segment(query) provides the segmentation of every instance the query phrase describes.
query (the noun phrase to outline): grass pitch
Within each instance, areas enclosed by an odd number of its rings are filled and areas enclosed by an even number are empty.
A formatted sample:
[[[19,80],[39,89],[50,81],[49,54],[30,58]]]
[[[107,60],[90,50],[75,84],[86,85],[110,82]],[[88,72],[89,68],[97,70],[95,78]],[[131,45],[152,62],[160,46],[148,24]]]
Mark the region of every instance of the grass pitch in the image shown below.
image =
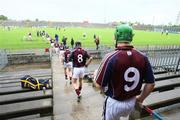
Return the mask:
[[[13,50],[14,49],[23,49],[46,48],[50,46],[49,42],[41,37],[37,37],[36,32],[39,30],[48,32],[48,33],[53,39],[55,34],[59,34],[59,39],[60,43],[62,41],[62,37],[65,36],[69,39],[67,39],[67,44],[70,45],[70,41],[71,37],[73,37],[75,41],[81,41],[83,46],[84,47],[88,47],[95,48],[95,45],[93,37],[95,33],[97,35],[100,37],[100,45],[110,46],[113,47],[115,43],[114,38],[114,30],[116,29],[108,28],[62,28],[59,30],[54,29],[56,28],[12,28],[9,30],[2,27],[0,27],[0,48],[4,48]],[[134,36],[132,44],[135,45],[180,45],[180,34],[175,34],[169,33],[169,35],[161,34],[160,32],[156,32],[144,31],[134,30],[134,32],[135,36]],[[31,32],[32,34],[32,40],[28,40],[28,33]],[[82,38],[84,33],[86,34],[86,38]]]

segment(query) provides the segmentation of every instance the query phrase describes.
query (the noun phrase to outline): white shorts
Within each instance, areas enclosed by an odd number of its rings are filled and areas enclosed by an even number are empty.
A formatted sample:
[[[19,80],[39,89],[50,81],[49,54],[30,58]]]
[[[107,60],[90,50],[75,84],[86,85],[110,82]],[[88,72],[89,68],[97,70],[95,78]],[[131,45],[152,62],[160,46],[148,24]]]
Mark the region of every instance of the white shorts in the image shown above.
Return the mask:
[[[68,68],[72,69],[72,62],[67,62],[69,63],[64,62],[64,68]]]
[[[54,47],[54,43],[51,43],[51,47]]]
[[[60,56],[62,57],[65,51],[64,50],[60,50]]]
[[[50,41],[52,39],[49,37],[48,36],[47,41]]]
[[[58,53],[59,53],[59,48],[55,48],[55,52]]]
[[[75,79],[82,78],[84,77],[85,68],[83,67],[81,67],[77,68],[79,67],[74,67],[73,70],[73,74],[72,78],[77,78]]]
[[[124,101],[118,101],[114,99],[110,98],[112,97],[107,97],[105,102],[104,109],[104,113],[103,115],[104,119],[102,120],[119,120],[121,116],[122,117],[127,117],[134,109],[135,104],[136,100],[136,98],[134,97]]]

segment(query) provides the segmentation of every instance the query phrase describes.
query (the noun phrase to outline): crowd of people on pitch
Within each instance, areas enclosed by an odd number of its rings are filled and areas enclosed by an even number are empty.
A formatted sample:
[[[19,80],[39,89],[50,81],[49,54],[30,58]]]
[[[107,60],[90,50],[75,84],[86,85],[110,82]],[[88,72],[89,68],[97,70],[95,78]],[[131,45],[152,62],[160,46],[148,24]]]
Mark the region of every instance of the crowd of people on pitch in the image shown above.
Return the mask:
[[[65,50],[65,49],[67,46],[67,37],[63,36],[62,39],[61,43],[60,41],[59,43],[59,38],[57,34],[55,34],[55,38],[53,40],[52,38],[48,41],[50,41],[51,48],[52,47],[56,54],[57,52],[57,55],[60,51]],[[71,38],[71,44],[72,50],[74,47],[74,40],[75,39]]]
[[[47,34],[49,33],[43,30],[41,31],[37,31],[36,35],[38,36],[36,37],[42,37],[43,40],[47,39],[49,41],[51,38],[49,34]]]
[[[38,30],[36,33],[37,38],[38,37],[41,37],[43,41],[44,40],[50,41],[49,40],[51,39],[49,34],[47,34],[49,33],[43,30],[41,31]],[[29,32],[26,37],[25,35],[23,38],[23,40],[33,40],[32,33],[33,32]]]
[[[50,39],[47,39],[50,43],[51,46],[56,53],[58,53],[62,50],[64,50],[67,46],[67,42],[68,38],[65,36],[62,37],[62,41],[60,42],[59,43],[59,38],[58,34],[55,34],[54,39],[49,36],[47,37]],[[100,49],[99,48],[100,40],[99,36],[98,36],[95,34],[94,33],[93,40],[94,38],[94,42],[96,45],[96,50]],[[70,42],[71,49],[74,49],[76,47],[75,43],[76,43],[73,37],[71,37]],[[77,40],[80,41],[82,40]]]
[[[60,44],[59,39],[59,35],[57,34],[54,35],[54,37],[51,37],[47,31],[43,30],[38,30],[37,32],[36,30],[36,35],[37,37],[41,37],[43,41],[44,40],[47,40],[47,43],[50,43],[52,47],[55,47],[57,51],[57,49],[60,45],[61,47],[61,43],[65,48],[67,45],[67,39],[69,39],[65,36],[62,37],[62,40]],[[96,50],[100,49],[99,48],[100,41],[100,37],[98,35],[94,34],[93,37],[94,42],[96,46]],[[23,40],[33,40],[32,33],[33,32],[29,32],[28,35],[23,37]],[[74,47],[75,43],[73,36],[72,38],[71,36],[70,43],[72,50],[75,46]],[[86,40],[87,36],[86,32],[85,34],[84,32],[82,38],[84,40]],[[56,30],[58,29],[57,27]]]

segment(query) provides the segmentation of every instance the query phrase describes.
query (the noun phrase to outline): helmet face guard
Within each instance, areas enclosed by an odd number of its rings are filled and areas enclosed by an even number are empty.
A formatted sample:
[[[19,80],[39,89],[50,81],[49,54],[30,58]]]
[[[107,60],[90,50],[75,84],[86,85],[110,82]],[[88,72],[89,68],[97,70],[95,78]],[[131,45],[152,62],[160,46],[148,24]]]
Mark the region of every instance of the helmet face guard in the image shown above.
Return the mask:
[[[77,47],[81,47],[81,42],[76,42],[75,45]]]
[[[133,37],[134,36],[132,27],[130,27],[130,26],[126,24],[122,24],[122,25],[117,26],[114,34],[115,36],[115,40],[118,42],[131,42]]]

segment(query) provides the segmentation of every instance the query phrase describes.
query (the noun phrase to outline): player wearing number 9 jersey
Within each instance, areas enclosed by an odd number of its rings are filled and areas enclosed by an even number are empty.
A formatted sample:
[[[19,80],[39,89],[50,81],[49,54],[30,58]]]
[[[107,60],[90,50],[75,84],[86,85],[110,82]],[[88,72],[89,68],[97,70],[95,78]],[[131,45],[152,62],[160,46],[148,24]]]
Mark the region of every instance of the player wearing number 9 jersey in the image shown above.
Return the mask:
[[[135,101],[140,102],[142,103],[144,99],[148,96],[153,89],[154,87],[154,77],[152,69],[147,57],[143,54],[135,49],[130,43],[132,40],[133,35],[131,27],[123,24],[117,27],[115,33],[115,37],[117,42],[117,46],[116,50],[106,55],[102,61],[99,68],[95,79],[96,83],[96,86],[101,88],[104,92],[107,97],[105,101],[104,114],[104,120],[118,120],[121,118],[119,117],[124,117],[130,114],[130,112],[134,109]],[[141,93],[141,90],[140,92],[142,86],[142,83],[145,83],[145,85]]]
[[[78,97],[78,103],[79,101],[81,96],[80,93],[81,95],[82,84],[82,80],[84,76],[84,72],[85,68],[83,67],[87,67],[90,63],[92,59],[92,58],[87,52],[87,51],[82,48],[81,47],[81,42],[76,42],[76,48],[72,53],[70,56],[70,60],[72,61],[73,65],[73,77],[72,75],[73,80],[72,83],[76,93]],[[77,79],[79,79],[79,83],[78,85]]]

